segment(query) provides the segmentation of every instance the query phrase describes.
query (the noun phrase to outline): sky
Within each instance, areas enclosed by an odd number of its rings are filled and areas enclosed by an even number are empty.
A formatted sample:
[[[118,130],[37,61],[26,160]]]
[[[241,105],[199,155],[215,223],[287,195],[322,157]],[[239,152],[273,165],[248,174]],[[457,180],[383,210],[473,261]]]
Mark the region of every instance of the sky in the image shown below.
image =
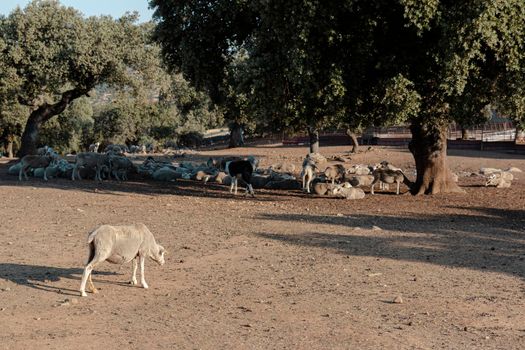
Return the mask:
[[[60,0],[60,4],[75,8],[87,16],[98,15],[110,15],[115,18],[121,17],[126,12],[138,11],[140,15],[140,22],[145,22],[151,19],[153,12],[152,10],[148,9],[148,0]],[[18,6],[22,8],[26,6],[31,0],[0,0],[0,14],[7,15]]]

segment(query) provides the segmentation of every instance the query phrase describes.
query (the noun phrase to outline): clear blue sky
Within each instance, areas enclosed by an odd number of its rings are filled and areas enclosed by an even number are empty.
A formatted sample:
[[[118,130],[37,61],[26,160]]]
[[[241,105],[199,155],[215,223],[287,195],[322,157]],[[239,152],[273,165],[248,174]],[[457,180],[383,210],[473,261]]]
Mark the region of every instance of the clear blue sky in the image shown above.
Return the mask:
[[[115,18],[121,17],[126,12],[138,11],[140,15],[140,22],[145,22],[151,19],[153,11],[148,9],[148,0],[60,0],[61,4],[66,6],[75,8],[87,16],[98,15],[110,15]],[[0,0],[0,14],[7,15],[18,6],[22,8],[26,6],[31,0]]]

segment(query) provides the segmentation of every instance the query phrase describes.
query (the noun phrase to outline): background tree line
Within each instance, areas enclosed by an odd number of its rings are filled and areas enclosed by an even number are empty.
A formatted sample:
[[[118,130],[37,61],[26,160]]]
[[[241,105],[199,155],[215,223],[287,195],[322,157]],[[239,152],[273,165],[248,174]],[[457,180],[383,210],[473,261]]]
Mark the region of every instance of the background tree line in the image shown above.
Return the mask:
[[[179,136],[193,132],[200,133],[211,127],[223,126],[223,113],[211,101],[206,93],[197,91],[184,80],[181,74],[171,74],[167,72],[161,59],[159,46],[151,40],[152,23],[137,24],[137,14],[130,14],[119,19],[104,16],[86,18],[73,8],[62,6],[57,0],[32,1],[23,9],[17,9],[8,16],[0,19],[0,144],[4,152],[11,155],[16,152],[20,156],[35,152],[36,147],[47,143],[63,153],[84,150],[93,142],[153,144],[176,141]]]

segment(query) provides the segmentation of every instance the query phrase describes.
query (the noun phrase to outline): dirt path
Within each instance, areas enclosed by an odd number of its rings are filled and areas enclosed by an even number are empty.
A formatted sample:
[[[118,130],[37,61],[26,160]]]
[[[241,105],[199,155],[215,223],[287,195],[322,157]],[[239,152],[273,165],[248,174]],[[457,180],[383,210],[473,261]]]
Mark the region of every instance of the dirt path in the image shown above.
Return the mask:
[[[0,349],[373,349],[525,349],[525,175],[519,174],[510,189],[484,188],[480,178],[459,178],[468,195],[440,195],[432,197],[397,196],[385,193],[355,201],[308,197],[299,191],[258,191],[255,199],[231,196],[225,187],[185,181],[174,183],[137,182],[97,184],[91,181],[74,182],[58,178],[45,183],[37,179],[21,183],[6,174],[5,164],[0,170]],[[128,284],[131,267],[102,264],[93,279],[101,293],[81,299],[77,294],[87,250],[85,243],[88,231],[101,224],[122,224],[143,221],[170,253],[163,268],[150,261],[145,265],[149,291]],[[481,166],[525,168],[525,158],[501,153],[453,152],[449,160],[454,171],[477,171]],[[307,149],[266,146],[200,153],[201,160],[211,155],[259,155],[263,166],[289,160],[299,165]],[[414,164],[408,152],[379,148],[353,156],[353,163],[373,163],[384,159],[408,169]],[[348,149],[341,147],[324,147],[324,155],[339,155]],[[392,302],[399,296],[403,303]]]

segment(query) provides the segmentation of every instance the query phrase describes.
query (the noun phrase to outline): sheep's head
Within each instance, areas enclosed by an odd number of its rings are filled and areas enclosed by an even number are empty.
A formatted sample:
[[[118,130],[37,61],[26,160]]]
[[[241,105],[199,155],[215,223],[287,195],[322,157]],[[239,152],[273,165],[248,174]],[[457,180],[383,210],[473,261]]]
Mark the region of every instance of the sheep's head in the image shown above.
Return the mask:
[[[165,261],[164,254],[165,256],[166,252],[165,248],[158,244],[157,243],[156,250],[153,251],[151,256],[152,260],[156,261],[160,266],[164,265]]]

